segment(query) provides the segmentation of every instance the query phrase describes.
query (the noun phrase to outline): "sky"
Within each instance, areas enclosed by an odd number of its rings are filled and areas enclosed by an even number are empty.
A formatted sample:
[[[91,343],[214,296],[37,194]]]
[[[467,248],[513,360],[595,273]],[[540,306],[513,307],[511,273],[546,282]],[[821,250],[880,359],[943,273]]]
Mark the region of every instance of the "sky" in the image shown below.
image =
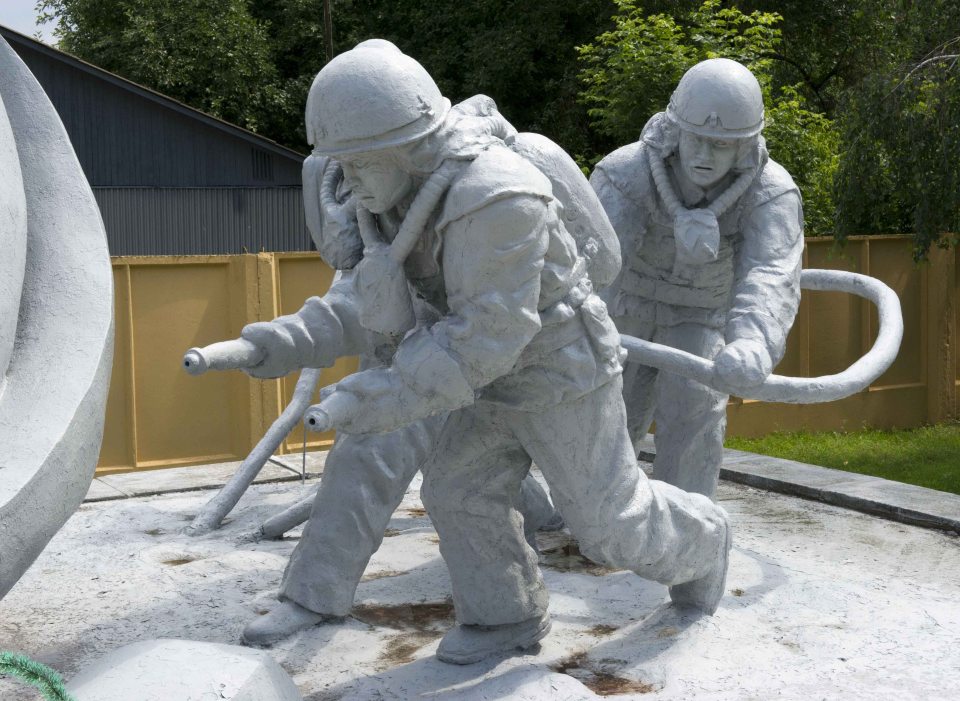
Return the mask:
[[[34,37],[39,28],[41,39],[49,44],[53,42],[52,32],[53,26],[51,24],[38,28],[35,22],[36,13],[35,6],[38,0],[0,0],[0,24],[26,35]]]

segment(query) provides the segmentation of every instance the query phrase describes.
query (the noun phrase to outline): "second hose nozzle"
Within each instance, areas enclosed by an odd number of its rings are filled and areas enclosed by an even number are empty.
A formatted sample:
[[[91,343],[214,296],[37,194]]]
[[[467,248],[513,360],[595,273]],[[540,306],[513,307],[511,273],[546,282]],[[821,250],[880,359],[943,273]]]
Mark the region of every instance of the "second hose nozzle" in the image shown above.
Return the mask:
[[[307,430],[314,432],[324,432],[332,429],[332,422],[330,416],[317,405],[314,405],[307,410],[304,415],[304,424]]]

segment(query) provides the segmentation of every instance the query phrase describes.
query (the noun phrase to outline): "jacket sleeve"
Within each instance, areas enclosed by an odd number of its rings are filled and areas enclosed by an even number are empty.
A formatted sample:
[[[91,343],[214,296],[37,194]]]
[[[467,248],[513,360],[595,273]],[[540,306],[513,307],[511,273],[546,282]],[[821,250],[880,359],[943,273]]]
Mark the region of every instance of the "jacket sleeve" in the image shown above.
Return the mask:
[[[603,161],[592,171],[590,183],[609,219],[618,238],[622,263],[619,273],[607,287],[598,291],[599,295],[609,307],[611,314],[616,315],[623,312],[617,300],[622,287],[622,280],[631,268],[632,259],[641,247],[646,230],[650,212],[637,203],[636,199],[626,192],[621,181],[604,167]],[[638,166],[635,170],[636,177],[645,176],[642,168]]]
[[[737,253],[732,307],[727,320],[725,335],[727,343],[742,339],[754,340],[765,346],[775,366],[783,357],[787,336],[796,316],[800,297],[799,280],[804,242],[802,207],[799,194],[792,189],[758,206],[746,216],[742,224],[743,239]]]
[[[518,195],[497,200],[448,223],[444,230],[443,266],[449,312],[439,321],[410,335],[400,344],[392,366],[415,393],[430,400],[435,411],[455,409],[472,403],[477,390],[511,371],[523,350],[541,328],[538,310],[541,273],[548,244],[547,207],[543,199],[528,195]]]
[[[312,297],[306,300],[302,308],[294,314],[276,318],[273,322],[286,330],[295,345],[303,367],[330,367],[339,357],[361,354],[367,343],[367,334],[359,323],[358,299],[354,291],[354,271],[346,271],[338,274],[328,292],[322,297]]]
[[[604,209],[620,240],[622,251],[626,232],[631,231],[636,227],[637,209],[624,192],[613,181],[602,167],[596,167],[590,177],[590,183]],[[630,241],[631,245],[635,246],[638,242]]]

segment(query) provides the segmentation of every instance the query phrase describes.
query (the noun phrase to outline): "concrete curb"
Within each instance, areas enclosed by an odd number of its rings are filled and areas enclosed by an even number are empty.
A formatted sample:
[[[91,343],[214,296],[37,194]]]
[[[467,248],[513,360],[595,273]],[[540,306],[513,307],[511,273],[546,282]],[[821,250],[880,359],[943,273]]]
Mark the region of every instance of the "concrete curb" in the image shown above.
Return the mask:
[[[721,479],[761,489],[821,502],[903,523],[960,534],[960,495],[953,494],[870,476],[853,473],[742,451],[725,449],[720,474]],[[649,434],[638,446],[638,458],[651,463],[656,455],[653,436]]]
[[[720,473],[722,479],[754,487],[822,502],[908,524],[947,531],[960,534],[960,496],[913,485],[776,458],[752,454],[736,455],[736,461],[725,461]]]

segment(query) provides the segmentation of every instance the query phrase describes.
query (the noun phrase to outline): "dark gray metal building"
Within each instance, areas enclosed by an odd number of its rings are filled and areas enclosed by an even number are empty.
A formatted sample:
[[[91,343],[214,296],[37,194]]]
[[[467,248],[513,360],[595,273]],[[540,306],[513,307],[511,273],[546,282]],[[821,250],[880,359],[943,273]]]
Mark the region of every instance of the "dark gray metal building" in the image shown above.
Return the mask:
[[[0,34],[15,50],[37,78],[60,115],[101,208],[112,255],[175,255],[310,250],[312,245],[304,222],[300,171],[304,156],[251,132],[208,115],[0,25]]]

